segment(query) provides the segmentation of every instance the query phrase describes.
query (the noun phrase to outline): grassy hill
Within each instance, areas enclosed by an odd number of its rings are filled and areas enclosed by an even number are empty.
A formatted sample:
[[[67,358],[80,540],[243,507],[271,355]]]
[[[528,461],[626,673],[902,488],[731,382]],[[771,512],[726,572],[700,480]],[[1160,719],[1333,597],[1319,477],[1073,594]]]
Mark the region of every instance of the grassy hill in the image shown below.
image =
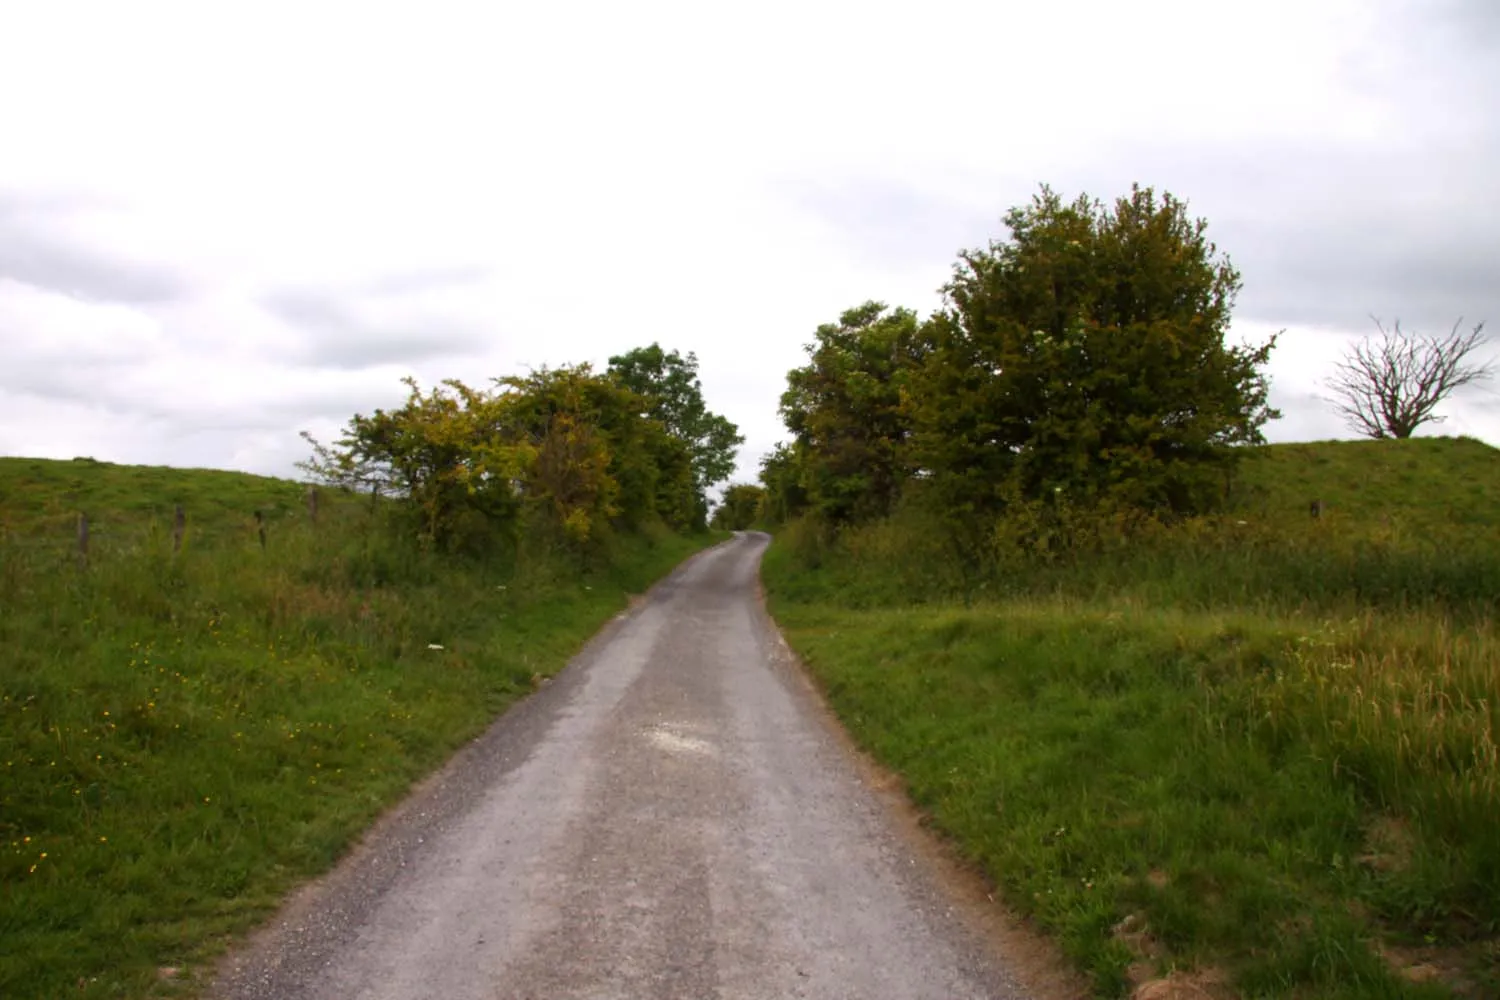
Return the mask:
[[[326,493],[315,526],[307,515],[305,485],[236,473],[0,458],[0,882],[0,997],[137,997],[196,993],[195,971],[230,939],[270,912],[287,888],[330,865],[372,818],[506,707],[560,667],[589,635],[640,590],[708,539],[656,534],[621,538],[606,562],[589,572],[544,550],[522,552],[508,564],[437,557],[391,531],[388,506]],[[81,510],[98,529],[85,566],[74,557],[74,525]],[[172,511],[183,506],[190,531],[180,552],[172,551]],[[268,540],[260,547],[254,512],[265,515]]]
[[[192,512],[195,524],[215,528],[244,523],[257,509],[279,518],[303,511],[307,486],[291,481],[231,471],[119,465],[81,458],[70,461],[0,457],[0,531],[8,534],[35,533],[44,526],[70,525],[79,512],[87,513],[97,523],[145,530],[154,522],[168,522],[177,504]]]
[[[1421,438],[1402,440],[1278,444],[1252,449],[1242,466],[1238,508],[1276,518],[1306,518],[1311,500],[1322,499],[1326,515],[1371,525],[1392,518],[1414,528],[1429,525],[1446,530],[1473,527],[1482,531],[1494,530],[1500,517],[1500,450],[1472,438]]]
[[[1500,451],[1468,439],[1265,446],[1248,455],[1228,514],[1147,532],[1123,543],[1095,524],[1058,522],[1090,543],[1071,553],[1002,551],[982,578],[955,578],[920,524],[895,520],[856,531],[833,545],[793,527],[772,546],[764,570],[773,613],[857,739],[903,778],[912,797],[1023,914],[1054,935],[1105,996],[1121,996],[1155,978],[1182,980],[1208,996],[1396,998],[1500,996],[1500,636],[1493,615],[1500,584]]]

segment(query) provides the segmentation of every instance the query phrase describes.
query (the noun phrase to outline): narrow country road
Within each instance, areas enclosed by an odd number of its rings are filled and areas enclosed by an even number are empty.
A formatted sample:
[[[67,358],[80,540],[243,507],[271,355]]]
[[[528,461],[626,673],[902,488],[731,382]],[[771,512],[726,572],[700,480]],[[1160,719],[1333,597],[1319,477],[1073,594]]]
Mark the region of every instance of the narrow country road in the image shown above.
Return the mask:
[[[932,873],[826,719],[760,606],[757,570],[766,536],[746,533],[692,559],[606,630],[551,684],[512,711],[378,826],[336,871],[292,900],[275,922],[223,965],[213,993],[222,998],[349,1000],[556,1000],[560,998],[1013,998],[1023,994]]]

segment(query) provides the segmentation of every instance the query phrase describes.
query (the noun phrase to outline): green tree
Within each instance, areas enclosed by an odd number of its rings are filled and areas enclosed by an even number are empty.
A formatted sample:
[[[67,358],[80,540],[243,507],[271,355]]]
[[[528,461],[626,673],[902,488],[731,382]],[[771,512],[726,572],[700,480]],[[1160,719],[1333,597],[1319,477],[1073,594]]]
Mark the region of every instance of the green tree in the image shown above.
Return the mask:
[[[646,440],[655,477],[653,503],[656,514],[667,524],[680,531],[698,531],[704,528],[705,505],[694,478],[691,456],[685,443],[668,433],[654,420],[647,425],[652,429]]]
[[[765,492],[763,487],[754,484],[736,483],[726,488],[722,501],[715,511],[710,524],[714,527],[722,530],[741,531],[750,528],[760,515],[762,502]]]
[[[495,380],[505,392],[508,433],[531,448],[535,457],[528,467],[524,493],[529,504],[544,511],[548,521],[560,527],[568,540],[580,546],[597,539],[615,517],[621,515],[621,479],[640,466],[642,457],[636,433],[638,399],[610,379],[594,375],[588,364],[538,370],[524,376],[510,376]],[[649,494],[638,489],[631,496],[640,505]],[[645,511],[630,511],[633,521]]]
[[[803,485],[802,461],[799,444],[779,444],[761,459],[759,479],[765,491],[762,502],[762,518],[772,524],[785,523],[803,514],[810,507],[806,489]]]
[[[788,387],[781,398],[780,412],[801,453],[802,484],[814,509],[829,521],[840,522],[883,516],[891,510],[905,482],[910,421],[901,401],[908,373],[923,362],[926,351],[915,312],[871,301],[842,313],[837,323],[818,326],[814,342],[806,346],[809,363],[788,373]]]
[[[336,447],[323,446],[304,433],[315,453],[299,467],[322,481],[349,487],[370,488],[405,501],[420,518],[422,536],[439,545],[451,548],[476,522],[490,531],[513,534],[521,514],[524,499],[520,484],[539,458],[534,442],[520,439],[510,431],[509,404],[499,393],[476,390],[457,380],[447,380],[423,393],[413,378],[406,378],[408,397],[403,407],[352,417]]]
[[[587,364],[494,379],[494,388],[481,392],[452,379],[424,393],[408,378],[408,402],[398,409],[353,416],[341,440],[329,448],[306,436],[315,453],[301,468],[325,482],[352,488],[369,488],[405,502],[420,518],[422,536],[446,547],[474,547],[495,536],[516,540],[520,529],[554,531],[579,552],[590,549],[613,527],[635,528],[659,519],[678,529],[701,528],[704,515],[686,444],[644,412],[647,402],[613,378],[595,374]]]
[[[996,508],[1013,498],[1040,498],[1064,491],[1072,502],[1105,501],[1150,508],[1194,512],[1221,501],[1236,445],[1261,441],[1260,427],[1278,414],[1267,406],[1268,382],[1262,371],[1275,341],[1240,347],[1225,342],[1240,274],[1205,236],[1206,222],[1189,218],[1185,202],[1138,186],[1111,207],[1083,196],[1067,204],[1049,188],[1005,216],[1010,238],[962,255],[945,290],[946,305],[927,327],[929,355],[914,380],[911,396],[915,460],[947,504],[973,513]]]
[[[734,471],[737,449],[744,441],[736,426],[726,418],[707,409],[703,396],[696,354],[690,353],[685,357],[675,350],[668,353],[654,343],[610,358],[608,373],[622,385],[646,400],[647,414],[661,423],[670,434],[684,442],[689,452],[694,482],[701,496],[714,485],[726,479]]]

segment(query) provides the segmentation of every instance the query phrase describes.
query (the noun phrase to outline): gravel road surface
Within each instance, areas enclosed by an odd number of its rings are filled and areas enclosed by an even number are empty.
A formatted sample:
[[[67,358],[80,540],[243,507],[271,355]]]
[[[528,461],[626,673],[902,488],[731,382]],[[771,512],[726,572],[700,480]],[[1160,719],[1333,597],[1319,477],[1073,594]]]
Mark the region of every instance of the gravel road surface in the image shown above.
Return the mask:
[[[272,924],[222,964],[213,996],[297,1000],[551,1000],[555,998],[1020,998],[1022,994],[988,940],[943,883],[839,737],[761,608],[757,570],[767,537],[749,532],[691,559],[600,634],[551,684],[511,711],[379,824],[335,871],[295,896]]]

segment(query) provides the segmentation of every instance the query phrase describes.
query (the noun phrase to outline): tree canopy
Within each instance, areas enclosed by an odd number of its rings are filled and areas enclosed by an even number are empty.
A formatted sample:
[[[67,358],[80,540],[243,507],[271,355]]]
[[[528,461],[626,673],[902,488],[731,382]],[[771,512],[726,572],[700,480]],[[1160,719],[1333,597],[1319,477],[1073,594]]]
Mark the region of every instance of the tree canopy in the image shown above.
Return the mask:
[[[704,409],[694,376],[648,398],[614,372],[602,376],[583,364],[496,378],[483,390],[449,379],[423,392],[414,379],[406,378],[407,400],[400,407],[352,417],[337,443],[325,446],[306,435],[314,454],[300,466],[318,480],[354,489],[372,490],[400,500],[415,517],[422,537],[448,548],[475,548],[498,539],[515,539],[524,531],[553,533],[582,552],[598,545],[614,528],[635,528],[655,521],[683,531],[704,528],[703,478],[733,459],[737,436],[732,426]],[[685,363],[674,351],[660,366],[668,377],[691,376],[696,362]],[[694,460],[714,447],[710,463]],[[653,387],[649,371],[640,384]]]
[[[1017,503],[1066,494],[1072,503],[1103,503],[1182,513],[1206,510],[1221,502],[1237,445],[1260,442],[1263,423],[1279,415],[1267,405],[1269,384],[1263,370],[1275,342],[1240,345],[1229,341],[1229,321],[1241,277],[1180,199],[1137,186],[1110,206],[1084,195],[1068,203],[1048,187],[1004,217],[1008,236],[959,255],[939,310],[922,322],[912,312],[869,301],[816,330],[806,365],[790,371],[781,413],[794,441],[762,466],[769,511],[804,506],[833,523],[879,517],[919,483],[925,497],[962,516],[981,517]]]
[[[703,396],[696,355],[691,352],[685,357],[675,350],[667,352],[654,343],[610,358],[608,372],[619,383],[637,394],[648,403],[646,412],[664,426],[667,432],[684,443],[688,449],[694,481],[701,495],[730,476],[734,470],[737,448],[745,442],[737,427],[726,418],[707,409]]]
[[[842,314],[837,324],[821,324],[807,348],[809,363],[790,372],[779,412],[803,452],[802,484],[812,505],[825,517],[836,522],[874,517],[888,512],[898,497],[905,477],[905,454],[910,434],[910,418],[901,403],[907,373],[923,359],[917,314],[907,309],[890,310],[884,303],[869,301]]]
[[[1009,494],[1036,498],[1062,489],[1074,497],[1188,511],[1212,507],[1222,489],[1221,467],[1234,459],[1230,446],[1261,441],[1260,427],[1277,414],[1267,406],[1268,382],[1261,371],[1275,342],[1239,347],[1227,342],[1231,309],[1240,285],[1239,273],[1205,236],[1206,221],[1190,219],[1184,202],[1139,186],[1110,206],[1083,196],[1068,204],[1049,188],[1005,217],[1010,238],[962,255],[946,288],[947,305],[930,323],[931,354],[913,391],[916,461],[951,486],[963,502],[987,509]]]

